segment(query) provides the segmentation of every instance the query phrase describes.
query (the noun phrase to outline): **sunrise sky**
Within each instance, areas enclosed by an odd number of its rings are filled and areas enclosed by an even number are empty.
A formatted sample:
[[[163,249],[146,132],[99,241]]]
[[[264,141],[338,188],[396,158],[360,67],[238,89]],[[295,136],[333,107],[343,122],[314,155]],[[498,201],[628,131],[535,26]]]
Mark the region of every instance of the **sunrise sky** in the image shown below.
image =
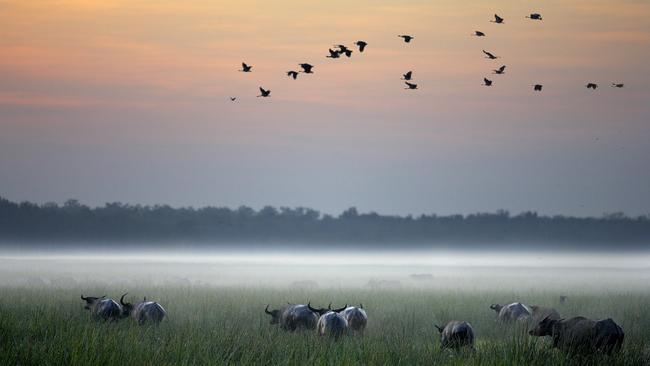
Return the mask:
[[[362,211],[403,214],[536,210],[548,214],[596,215],[621,210],[631,214],[650,213],[650,2],[638,0],[471,1],[198,1],[110,0],[94,1],[0,0],[0,195],[12,200],[57,201],[75,198],[93,206],[115,201],[146,204],[252,206],[309,206],[332,214],[354,205]],[[328,47],[340,43],[350,45],[361,39],[369,42],[365,53],[338,60],[326,59]],[[314,73],[291,80],[284,73],[303,61],[315,65]],[[410,69],[420,89],[408,92],[399,77]],[[259,85],[272,90],[271,98],[257,98]],[[242,60],[254,66],[252,74],[238,72]],[[503,57],[493,62],[484,58],[482,48]],[[523,18],[531,11],[543,14],[543,22]],[[506,75],[491,75],[491,69],[507,64]],[[505,25],[490,23],[495,12],[505,18]],[[414,34],[413,43],[405,44],[397,34]],[[481,86],[484,75],[495,81],[491,88]],[[601,86],[593,92],[583,85],[594,81]],[[545,85],[542,94],[531,90],[536,82]],[[470,36],[476,29],[488,34],[484,39]],[[625,82],[623,90],[609,87],[612,82]]]

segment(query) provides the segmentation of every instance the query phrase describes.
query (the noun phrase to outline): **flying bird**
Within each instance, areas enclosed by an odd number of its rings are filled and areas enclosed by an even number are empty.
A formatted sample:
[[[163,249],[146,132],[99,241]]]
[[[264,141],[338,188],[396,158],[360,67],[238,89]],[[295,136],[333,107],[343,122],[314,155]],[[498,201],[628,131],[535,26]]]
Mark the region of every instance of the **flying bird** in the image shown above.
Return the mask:
[[[484,78],[484,84],[482,85],[487,86],[491,86],[493,82],[491,82],[493,81],[486,78]]]
[[[406,43],[410,43],[411,40],[415,38],[414,37],[409,35],[399,35],[397,36],[403,38],[404,42]]]
[[[473,35],[479,37],[484,37],[485,35],[485,33],[480,31],[475,31]]]
[[[339,52],[335,50],[329,49],[329,52],[331,54],[325,57],[329,58],[339,58],[340,54]]]
[[[598,86],[596,83],[588,83],[586,86],[586,88],[595,90]]]
[[[412,80],[412,71],[408,71],[407,73],[403,74],[403,76],[402,80]]]
[[[247,65],[246,63],[242,63],[242,69],[238,71],[245,72],[251,72],[252,66]]]
[[[266,90],[261,87],[259,89],[261,93],[261,94],[256,97],[269,97],[271,92],[271,90]]]
[[[499,24],[503,24],[504,22],[504,18],[501,17],[496,14],[494,14],[495,20],[491,21],[492,22]]]
[[[361,41],[361,40],[355,43],[359,48],[359,52],[363,52],[367,44],[365,41]]]
[[[314,66],[307,63],[302,63],[298,65],[304,70],[301,72],[308,73],[313,73],[312,69]]]
[[[542,20],[542,18],[541,14],[537,13],[532,13],[528,16],[525,17],[528,18],[532,20]]]
[[[535,84],[534,86],[533,84],[534,90],[535,91],[542,91],[543,85],[539,84]]]
[[[505,72],[506,66],[504,65],[499,68],[492,71],[494,71],[494,74],[504,74]]]
[[[625,87],[624,86],[624,84],[622,83],[612,83],[612,87],[621,88]]]
[[[234,97],[229,97],[230,101],[234,101],[233,102],[238,98]]]
[[[297,71],[288,71],[287,74],[287,76],[291,77],[295,80],[297,79],[298,73]]]
[[[411,90],[413,89],[417,89],[417,84],[409,83],[410,82],[405,82],[405,83],[407,86],[408,87],[404,89],[408,89]]]
[[[486,58],[491,59],[496,59],[500,57],[496,56],[493,54],[484,50],[483,51],[483,52],[486,56]]]
[[[335,47],[339,48],[339,53],[346,53],[347,50],[348,52],[348,48],[344,45],[338,44],[340,45],[335,45]]]

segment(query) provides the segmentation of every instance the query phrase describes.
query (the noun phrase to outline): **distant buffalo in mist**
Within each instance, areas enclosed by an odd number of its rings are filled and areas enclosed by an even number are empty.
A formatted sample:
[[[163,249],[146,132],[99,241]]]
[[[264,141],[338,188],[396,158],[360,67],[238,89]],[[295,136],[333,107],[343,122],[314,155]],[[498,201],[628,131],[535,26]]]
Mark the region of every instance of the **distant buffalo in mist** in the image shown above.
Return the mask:
[[[146,301],[146,296],[143,301],[135,304],[124,302],[124,297],[128,294],[126,293],[119,299],[123,309],[122,313],[122,317],[131,317],[136,320],[139,325],[142,325],[146,323],[158,324],[163,320],[166,315],[166,311],[158,302]]]
[[[317,289],[319,286],[318,282],[311,280],[302,280],[300,281],[295,281],[291,283],[291,288],[296,289]]]
[[[309,309],[308,305],[298,304],[287,304],[279,309],[273,310],[269,310],[269,305],[266,306],[265,313],[271,316],[270,324],[279,324],[281,329],[290,331],[301,330],[301,329],[310,330],[316,329],[318,319],[318,315]]]
[[[122,307],[116,302],[112,299],[107,299],[105,295],[98,297],[84,297],[82,294],[80,298],[86,302],[84,309],[90,310],[92,318],[96,320],[113,321],[117,321],[120,317],[122,313]]]
[[[348,324],[349,329],[353,331],[362,333],[365,329],[367,325],[368,318],[365,310],[362,304],[360,304],[359,307],[352,306],[348,306],[343,310],[342,315],[346,320]]]
[[[472,325],[464,321],[458,321],[454,320],[449,322],[443,327],[436,325],[435,326],[438,330],[440,334],[441,344],[441,348],[458,348],[466,346],[472,348],[473,346],[475,337]]]
[[[433,275],[429,273],[417,273],[409,275],[410,279],[418,281],[428,281],[433,280]]]
[[[318,322],[318,334],[321,336],[330,336],[337,339],[347,333],[348,327],[348,322],[341,312],[348,308],[347,304],[341,308],[335,309],[331,309],[331,303],[327,309],[321,308],[313,308],[309,303],[308,306],[311,311],[320,315]]]
[[[497,313],[497,320],[500,322],[507,323],[519,320],[527,320],[531,315],[531,311],[526,306],[519,302],[515,302],[507,305],[493,304],[489,307]]]
[[[397,280],[387,280],[371,279],[366,285],[372,289],[394,289],[401,288],[402,286],[401,282]]]
[[[553,341],[553,346],[568,352],[575,353],[590,354],[596,352],[600,352],[608,354],[621,349],[624,339],[624,334],[623,329],[610,318],[596,321],[583,317],[574,317],[574,318],[558,320],[547,318],[538,323],[536,327],[528,333],[533,336],[551,336]]]

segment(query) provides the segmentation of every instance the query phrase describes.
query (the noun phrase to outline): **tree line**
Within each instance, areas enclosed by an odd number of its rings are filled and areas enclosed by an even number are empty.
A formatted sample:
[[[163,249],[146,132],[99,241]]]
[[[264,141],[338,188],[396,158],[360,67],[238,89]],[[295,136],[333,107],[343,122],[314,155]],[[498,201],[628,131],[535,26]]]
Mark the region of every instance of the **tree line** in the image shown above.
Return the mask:
[[[647,215],[632,217],[617,213],[594,217],[544,216],[531,211],[513,215],[503,209],[492,213],[480,213],[464,215],[447,215],[393,216],[359,212],[353,206],[335,217],[309,208],[267,207],[257,210],[244,206],[233,209],[228,207],[174,208],[167,205],[132,205],[120,203],[108,203],[100,207],[89,207],[75,200],[68,200],[62,206],[55,203],[38,204],[27,202],[13,202],[0,197],[0,241],[26,243],[42,241],[58,241],[91,243],[99,241],[112,242],[192,242],[218,246],[222,243],[265,242],[306,243],[355,243],[373,245],[486,245],[490,243],[503,243],[533,245],[537,243],[568,243],[575,246],[604,246],[624,244],[629,246],[648,247],[650,242],[650,219]]]

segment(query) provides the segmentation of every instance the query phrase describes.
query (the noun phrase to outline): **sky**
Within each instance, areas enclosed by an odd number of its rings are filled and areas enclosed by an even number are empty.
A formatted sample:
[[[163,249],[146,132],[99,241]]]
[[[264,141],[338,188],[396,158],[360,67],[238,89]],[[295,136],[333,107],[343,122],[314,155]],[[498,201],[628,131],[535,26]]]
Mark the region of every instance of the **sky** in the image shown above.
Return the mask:
[[[116,201],[145,204],[167,203],[176,206],[308,206],[334,215],[351,206],[387,214],[467,213],[500,209],[583,216],[622,211],[634,215],[650,212],[650,2],[638,0],[458,1],[305,1],[0,0],[0,196],[16,201],[61,202],[72,197],[92,206]],[[359,39],[369,43],[365,51],[342,59],[327,59],[328,48],[340,43],[351,46]],[[304,61],[315,65],[313,75],[301,74],[295,82],[284,74]],[[401,75],[411,69],[419,90],[405,90]],[[272,90],[271,98],[257,98],[259,86]],[[242,61],[254,66],[251,73],[238,72]],[[491,70],[506,64],[506,75],[491,75]],[[494,61],[484,58],[483,48],[501,57]],[[524,18],[532,12],[542,13],[542,22]],[[505,24],[490,23],[495,12],[505,18]],[[596,91],[585,89],[587,81],[601,85]],[[481,86],[484,76],[495,81],[492,87]],[[545,85],[541,94],[531,90],[536,82]],[[408,45],[397,34],[416,36]],[[470,36],[476,29],[488,34],[484,38]],[[610,88],[612,82],[626,83],[623,89]]]

